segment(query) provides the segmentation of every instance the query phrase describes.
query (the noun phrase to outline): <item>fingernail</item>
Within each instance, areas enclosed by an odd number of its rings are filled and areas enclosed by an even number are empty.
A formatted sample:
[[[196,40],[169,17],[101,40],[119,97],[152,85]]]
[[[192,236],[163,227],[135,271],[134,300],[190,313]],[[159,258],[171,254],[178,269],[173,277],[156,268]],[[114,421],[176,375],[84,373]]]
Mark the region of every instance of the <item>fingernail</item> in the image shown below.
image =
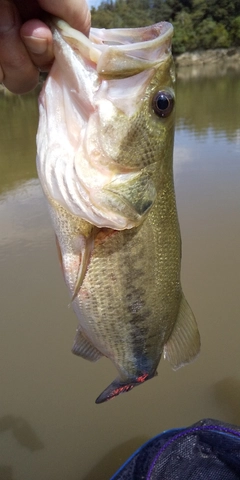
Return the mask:
[[[15,22],[15,14],[13,6],[9,2],[3,1],[1,3],[0,28],[0,33],[4,33],[8,31],[14,26]]]
[[[42,38],[39,38],[31,36],[23,36],[24,43],[30,52],[36,54],[42,54],[46,52],[47,48],[47,40]]]

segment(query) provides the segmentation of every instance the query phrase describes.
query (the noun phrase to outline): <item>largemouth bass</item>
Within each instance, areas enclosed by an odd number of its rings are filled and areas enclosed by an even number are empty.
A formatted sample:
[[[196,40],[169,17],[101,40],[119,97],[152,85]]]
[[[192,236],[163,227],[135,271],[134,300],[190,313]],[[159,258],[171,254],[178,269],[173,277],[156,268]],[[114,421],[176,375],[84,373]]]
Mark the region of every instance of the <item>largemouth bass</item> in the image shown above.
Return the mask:
[[[95,401],[101,403],[131,389],[156,375],[162,353],[175,370],[190,361],[199,353],[200,340],[195,318],[183,294],[180,281],[181,243],[173,183],[174,91],[174,71],[171,53],[171,39],[173,30],[171,24],[163,22],[145,28],[106,30],[92,29],[89,39],[60,20],[54,19],[53,26],[55,61],[41,94],[39,103],[40,119],[37,138],[38,152],[37,163],[39,178],[49,204],[64,276],[71,295],[72,305],[79,320],[79,326],[72,349],[73,353],[91,361],[96,361],[102,356],[108,357],[115,365],[119,375]]]

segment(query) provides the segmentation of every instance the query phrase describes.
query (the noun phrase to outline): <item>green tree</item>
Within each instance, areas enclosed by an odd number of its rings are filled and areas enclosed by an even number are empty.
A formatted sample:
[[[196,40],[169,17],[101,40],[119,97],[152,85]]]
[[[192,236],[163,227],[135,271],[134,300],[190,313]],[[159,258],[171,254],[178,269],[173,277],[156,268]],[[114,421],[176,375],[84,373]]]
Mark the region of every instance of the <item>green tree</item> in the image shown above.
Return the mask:
[[[195,25],[199,24],[206,16],[207,12],[207,4],[206,0],[193,0],[192,5],[192,9],[191,14],[192,20]]]
[[[214,47],[212,48],[228,48],[230,45],[230,37],[225,27],[222,23],[217,23],[215,28],[213,32],[214,42]]]
[[[209,0],[207,1],[208,11],[208,16],[218,23],[222,23],[225,27],[229,28],[233,19],[237,16],[238,11],[240,15],[240,4],[239,0]]]
[[[189,13],[183,11],[177,15],[175,20],[173,24],[175,32],[173,39],[173,50],[174,54],[178,54],[183,53],[188,50],[193,50],[197,47],[196,37],[193,26],[193,22]]]
[[[240,16],[238,16],[232,21],[231,28],[231,34],[232,44],[236,46],[240,46]]]
[[[170,20],[172,17],[173,10],[172,8],[167,1],[161,0],[163,1],[155,0],[154,1],[152,5],[152,9],[151,12],[153,20],[153,23],[156,23],[165,20],[163,21]]]
[[[226,29],[223,24],[218,23],[208,17],[200,24],[197,30],[198,48],[204,49],[225,48],[229,47],[230,41],[229,35]]]
[[[103,8],[98,8],[100,9],[92,9],[91,11],[92,21],[92,25],[93,27],[102,28],[114,28],[114,27],[116,23],[116,19],[114,14],[111,10]]]
[[[153,22],[151,4],[150,6],[149,0],[116,0],[116,2],[102,2],[98,9],[98,10],[91,11],[92,15],[92,25],[97,27],[112,28],[124,28],[131,27],[133,28],[151,24]]]

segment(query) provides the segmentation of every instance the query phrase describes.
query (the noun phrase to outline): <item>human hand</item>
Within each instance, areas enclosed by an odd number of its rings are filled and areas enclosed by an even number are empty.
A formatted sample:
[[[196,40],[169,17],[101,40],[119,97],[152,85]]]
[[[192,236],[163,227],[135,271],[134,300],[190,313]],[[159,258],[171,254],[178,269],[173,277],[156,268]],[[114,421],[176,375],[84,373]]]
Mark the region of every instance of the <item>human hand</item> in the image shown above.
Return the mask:
[[[39,70],[44,71],[48,71],[53,61],[53,49],[52,34],[48,26],[41,20],[46,12],[52,14],[61,18],[67,22],[73,27],[88,35],[90,27],[90,14],[86,0],[0,0],[0,83],[3,83],[11,92],[20,94],[25,93],[35,88],[39,80]]]

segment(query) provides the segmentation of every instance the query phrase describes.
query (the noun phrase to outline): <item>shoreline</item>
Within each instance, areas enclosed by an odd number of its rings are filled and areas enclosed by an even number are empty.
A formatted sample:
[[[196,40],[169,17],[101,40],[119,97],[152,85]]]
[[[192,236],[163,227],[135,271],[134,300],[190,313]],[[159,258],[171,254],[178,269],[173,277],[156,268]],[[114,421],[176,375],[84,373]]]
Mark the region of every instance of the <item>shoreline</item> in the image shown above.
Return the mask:
[[[191,52],[186,52],[180,55],[174,56],[174,58],[177,68],[189,67],[194,66],[200,66],[218,64],[223,64],[228,67],[231,67],[235,69],[240,69],[240,47],[231,47],[224,49],[218,49],[198,50]]]

